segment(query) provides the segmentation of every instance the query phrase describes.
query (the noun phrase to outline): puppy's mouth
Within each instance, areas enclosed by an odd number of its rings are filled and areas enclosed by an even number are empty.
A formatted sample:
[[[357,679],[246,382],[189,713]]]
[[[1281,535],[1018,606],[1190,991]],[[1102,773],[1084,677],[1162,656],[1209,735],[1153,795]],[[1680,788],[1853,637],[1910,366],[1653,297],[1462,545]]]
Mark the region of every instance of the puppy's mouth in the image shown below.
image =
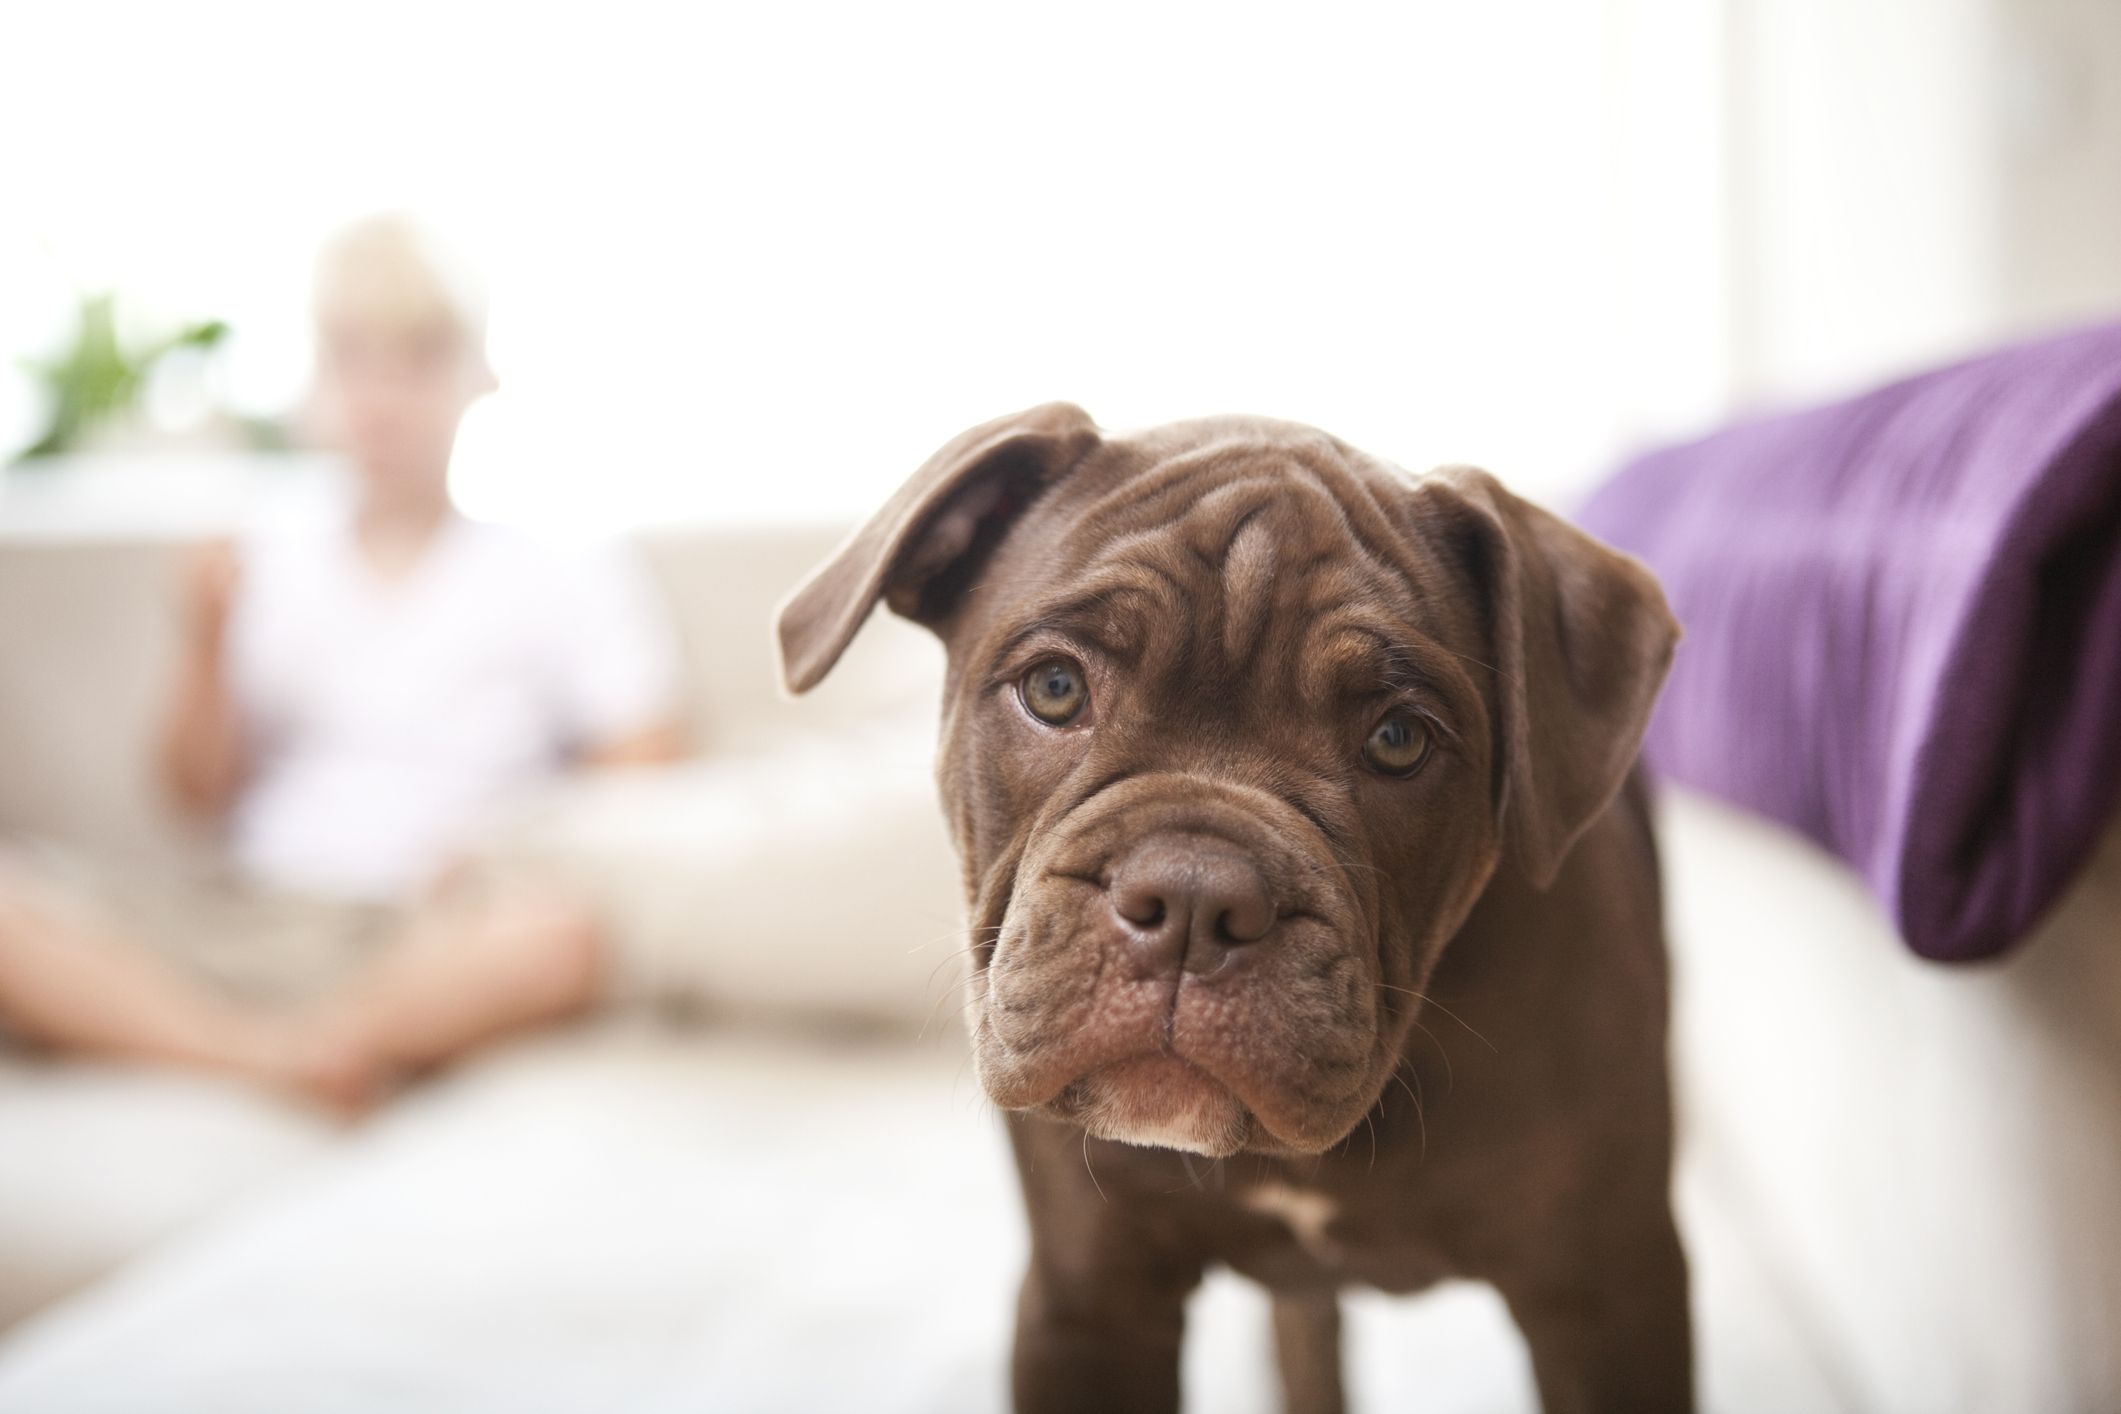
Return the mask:
[[[975,1059],[983,1086],[996,1104],[1076,1123],[1096,1137],[1221,1157],[1240,1152],[1317,1153],[1338,1142],[1361,1122],[1389,1073],[1381,1061],[1396,1043],[1380,1000],[1380,951],[1331,864],[1297,854],[1288,828],[1200,804],[1136,800],[1075,830],[1055,830],[1016,874],[992,951],[977,981]]]
[[[1051,1115],[1079,1125],[1095,1137],[1146,1146],[1184,1150],[1216,1159],[1240,1153],[1253,1134],[1254,1116],[1230,1088],[1193,1063],[1172,1053],[1153,1053],[1109,1063],[1070,1083],[1042,1109]]]
[[[1393,1046],[1371,949],[1349,922],[1302,911],[1280,917],[1269,932],[1225,949],[1198,968],[1155,954],[1097,881],[1060,876],[1042,881],[1016,899],[979,981],[973,1056],[987,1095],[1003,1107],[1065,1119],[1100,1138],[1221,1157],[1247,1149],[1269,1153],[1320,1153],[1354,1130],[1386,1081],[1381,1059]]]

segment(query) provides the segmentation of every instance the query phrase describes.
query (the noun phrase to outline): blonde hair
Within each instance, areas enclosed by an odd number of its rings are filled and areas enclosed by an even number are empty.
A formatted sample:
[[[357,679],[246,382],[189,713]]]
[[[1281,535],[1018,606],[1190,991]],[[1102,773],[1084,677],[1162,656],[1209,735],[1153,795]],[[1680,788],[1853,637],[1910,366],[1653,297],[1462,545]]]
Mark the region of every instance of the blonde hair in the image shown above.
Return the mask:
[[[313,290],[313,309],[319,328],[328,329],[352,324],[409,332],[445,328],[460,337],[471,352],[483,356],[487,314],[485,289],[475,270],[429,227],[406,212],[388,212],[367,216],[339,230],[324,245],[317,260]]]

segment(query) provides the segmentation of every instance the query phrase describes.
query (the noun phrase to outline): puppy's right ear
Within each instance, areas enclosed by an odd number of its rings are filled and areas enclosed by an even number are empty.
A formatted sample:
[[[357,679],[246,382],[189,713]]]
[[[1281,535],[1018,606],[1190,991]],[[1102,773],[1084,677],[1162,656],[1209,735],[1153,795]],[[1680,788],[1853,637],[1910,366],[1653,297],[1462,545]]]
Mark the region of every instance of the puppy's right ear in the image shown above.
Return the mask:
[[[962,433],[935,453],[863,527],[785,601],[778,615],[777,635],[783,684],[792,694],[807,691],[827,675],[881,597],[905,617],[933,625],[947,611],[970,567],[997,542],[1015,515],[1049,484],[1068,471],[1099,442],[1099,432],[1087,414],[1073,404],[1058,401],[994,420]]]

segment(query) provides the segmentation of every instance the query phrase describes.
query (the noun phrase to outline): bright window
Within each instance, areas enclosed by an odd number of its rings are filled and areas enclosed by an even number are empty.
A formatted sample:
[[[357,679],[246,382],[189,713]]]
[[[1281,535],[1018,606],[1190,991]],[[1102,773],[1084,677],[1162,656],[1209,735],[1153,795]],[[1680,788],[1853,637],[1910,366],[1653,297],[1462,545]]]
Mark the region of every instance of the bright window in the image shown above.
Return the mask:
[[[456,474],[471,509],[504,518],[566,522],[860,512],[961,426],[1034,402],[1070,397],[1113,428],[1230,409],[1310,420],[1409,466],[1474,459],[1535,493],[1566,495],[1639,430],[1645,329],[1662,332],[1714,273],[1685,266],[1643,270],[1642,100],[1615,15],[1658,6],[1555,2],[1534,5],[1212,6],[467,7],[435,4],[343,6],[328,25],[307,5],[51,6],[9,19],[7,206],[26,216],[0,235],[0,342],[21,353],[57,337],[75,286],[113,285],[167,314],[231,320],[227,396],[247,411],[284,409],[302,389],[307,259],[332,223],[380,205],[425,210],[479,253],[494,285],[493,357],[505,386],[466,423]],[[1695,371],[1714,351],[1700,338],[1656,357]],[[1697,209],[1711,194],[1686,186],[1659,199]],[[0,434],[27,426],[18,387]]]

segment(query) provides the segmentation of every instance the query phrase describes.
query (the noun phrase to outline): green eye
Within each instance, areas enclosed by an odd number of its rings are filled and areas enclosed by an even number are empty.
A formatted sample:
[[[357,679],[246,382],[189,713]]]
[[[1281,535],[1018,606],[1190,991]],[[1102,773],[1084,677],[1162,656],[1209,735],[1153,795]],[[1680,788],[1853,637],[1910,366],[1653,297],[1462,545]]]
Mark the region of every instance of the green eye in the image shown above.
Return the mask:
[[[1025,673],[1019,684],[1020,697],[1026,709],[1037,719],[1051,726],[1062,726],[1075,719],[1087,704],[1087,689],[1080,667],[1069,660],[1056,658],[1042,661]]]
[[[1372,767],[1381,773],[1396,777],[1410,776],[1425,762],[1431,746],[1430,733],[1417,715],[1403,708],[1394,708],[1374,727],[1364,745],[1364,757]]]

